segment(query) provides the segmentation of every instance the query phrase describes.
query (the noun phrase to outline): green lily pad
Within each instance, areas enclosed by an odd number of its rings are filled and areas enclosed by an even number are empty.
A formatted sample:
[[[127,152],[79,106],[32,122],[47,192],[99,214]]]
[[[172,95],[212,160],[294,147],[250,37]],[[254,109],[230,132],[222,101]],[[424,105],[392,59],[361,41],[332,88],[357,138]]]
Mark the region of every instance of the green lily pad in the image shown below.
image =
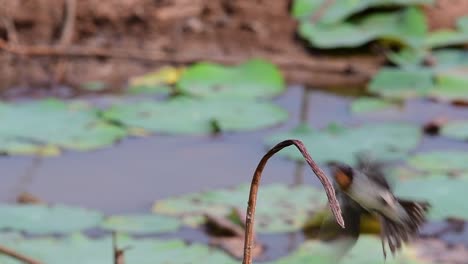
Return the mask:
[[[56,156],[60,154],[60,150],[57,146],[51,145],[44,145],[18,141],[12,138],[6,138],[8,137],[2,138],[0,136],[0,153],[4,153],[12,155],[27,155],[50,156]]]
[[[90,240],[81,235],[74,235],[66,239],[43,238],[33,239],[27,239],[20,237],[13,239],[9,237],[4,237],[0,238],[1,245],[12,249],[19,253],[33,258],[42,263],[52,264],[67,263],[71,264],[94,263],[111,263],[113,256],[111,239]],[[0,262],[4,264],[21,264],[24,263],[5,255],[0,255]]]
[[[33,234],[68,233],[83,230],[97,226],[102,221],[102,216],[99,212],[76,207],[71,207],[60,205],[51,206],[39,205],[10,205],[4,204],[0,206],[0,215],[2,216],[0,220],[0,229],[4,229],[22,231]]]
[[[464,17],[460,17],[457,21],[457,27],[460,31],[467,32],[468,32],[468,16],[462,16]]]
[[[451,172],[468,171],[468,152],[458,151],[436,151],[432,152],[429,152],[418,154],[410,158],[409,163],[413,167],[424,171],[437,172]]]
[[[255,59],[237,66],[224,66],[205,62],[196,64],[188,68],[182,75],[177,85],[179,91],[184,94],[199,98],[248,98],[269,97],[277,95],[284,91],[284,80],[280,71],[275,65],[263,60]]]
[[[429,33],[429,34],[426,40],[426,46],[430,48],[438,48],[446,46],[460,45],[468,43],[468,17],[461,17],[457,22],[457,30],[444,29]]]
[[[416,70],[420,69],[422,64],[423,64],[424,60],[428,55],[428,50],[421,48],[405,47],[396,52],[392,51],[387,52],[387,56],[390,61],[395,64],[401,68],[408,70]]]
[[[436,64],[435,68],[438,69],[449,69],[458,67],[462,67],[464,68],[468,67],[468,52],[458,49],[439,49],[441,50],[436,50],[432,52],[432,57],[433,55],[435,62],[436,60]]]
[[[115,216],[111,216],[105,219],[101,226],[105,229],[117,231],[121,232],[134,233],[160,233],[177,231],[181,227],[181,222],[176,218],[166,216],[158,215],[117,215]]]
[[[433,0],[362,0],[358,1],[354,0],[342,0],[338,1],[334,1],[330,4],[327,7],[324,11],[319,22],[324,23],[336,23],[342,21],[355,14],[370,8],[394,6],[405,6],[419,4],[429,4],[433,2]],[[298,19],[309,18],[319,10],[326,1],[324,0],[295,0],[293,3],[292,12],[293,16]]]
[[[311,186],[304,186],[289,188],[287,186],[276,184],[260,187],[256,211],[256,231],[262,233],[271,233],[288,232],[300,230],[310,214],[326,205],[326,196],[322,190]],[[228,217],[233,208],[237,208],[243,211],[246,209],[249,191],[249,185],[242,185],[236,188],[225,190],[219,190],[190,194],[179,197],[162,200],[156,202],[153,207],[154,212],[167,215],[181,217],[185,223],[193,224],[201,224],[204,220],[201,216],[207,213],[221,217]]]
[[[431,208],[429,212],[429,218],[435,220],[443,220],[449,217],[454,217],[468,219],[468,205],[465,200],[466,195],[466,191],[468,188],[468,179],[464,178],[459,178],[455,179],[446,177],[426,177],[399,182],[396,186],[395,191],[397,196],[404,198],[421,200],[429,202],[431,204]]]
[[[460,120],[456,121],[452,121],[447,123],[443,125],[441,129],[440,134],[449,138],[451,138],[459,140],[468,140],[468,121]]]
[[[160,85],[144,85],[132,86],[128,87],[127,91],[129,94],[138,95],[143,94],[147,95],[158,94],[169,95],[172,89],[171,87],[167,85],[162,84]]]
[[[320,7],[325,1],[326,0],[294,0],[293,3],[291,10],[291,14],[297,19],[307,19],[311,17]]]
[[[319,131],[312,129],[305,124],[290,132],[283,133],[269,137],[266,142],[269,146],[287,138],[295,138],[303,141],[316,162],[323,163],[330,161],[338,161],[350,164],[356,164],[356,154],[363,153],[368,153],[380,160],[392,160],[404,158],[408,152],[418,145],[421,135],[419,128],[414,125],[402,123],[382,123],[378,124],[369,124],[356,127],[341,127],[340,129],[329,127]],[[296,160],[303,160],[302,156],[296,149],[288,148],[277,154]]]
[[[93,240],[78,234],[65,239],[40,238],[27,240],[22,238],[12,239],[0,239],[1,244],[25,255],[33,257],[42,263],[53,264],[61,264],[65,263],[69,264],[100,263],[113,263],[112,241],[109,237]],[[238,262],[220,251],[208,247],[204,245],[194,243],[189,246],[180,240],[141,239],[137,240],[124,237],[118,237],[118,248],[130,247],[130,250],[125,251],[125,263],[132,264],[143,264],[166,263],[176,264],[197,263],[220,263],[233,264]],[[0,255],[0,262],[3,264],[20,264],[23,263],[4,255]]]
[[[0,118],[2,125],[0,128],[0,151],[12,154],[42,154],[44,150],[55,153],[59,152],[58,148],[64,148],[76,150],[91,150],[106,146],[125,136],[126,132],[118,127],[109,124],[104,122],[98,118],[97,111],[82,103],[73,103],[69,104],[56,100],[49,99],[34,102],[14,104],[10,103],[0,103]]]
[[[327,243],[315,241],[308,241],[304,243],[290,255],[271,263],[278,264],[291,264],[295,263],[322,264],[333,264],[337,263],[356,264],[373,264],[378,263],[401,264],[415,264],[432,263],[417,256],[415,248],[407,247],[400,252],[399,251],[395,257],[391,257],[384,260],[380,239],[378,237],[367,235],[361,235],[355,245],[351,248],[347,250],[346,241]],[[341,259],[341,262],[337,259],[339,254],[345,254]]]
[[[405,166],[393,166],[390,168],[386,168],[385,170],[385,174],[386,178],[391,186],[395,186],[396,182],[404,180],[406,180],[414,178],[419,178],[425,176],[425,174],[421,173],[421,171]]]
[[[426,40],[426,44],[425,45],[430,48],[437,48],[456,45],[461,45],[467,43],[468,43],[468,32],[460,32],[453,30],[445,29],[433,32],[429,34]]]
[[[390,68],[384,68],[377,73],[372,79],[368,87],[368,90],[373,93],[378,94],[385,97],[401,99],[427,95],[434,85],[432,79],[432,73],[428,70],[405,70]]]
[[[367,113],[387,109],[392,107],[396,105],[393,103],[383,99],[368,97],[362,97],[353,101],[351,105],[351,112],[356,113]]]
[[[409,8],[402,11],[390,13],[380,13],[368,15],[357,22],[345,22],[337,24],[328,24],[318,23],[314,24],[307,20],[300,22],[299,31],[300,36],[306,39],[313,47],[322,48],[349,48],[361,46],[371,41],[382,39],[394,42],[403,46],[408,46],[417,48],[422,46],[427,30],[424,14],[418,8]]]
[[[129,86],[127,91],[132,94],[158,94],[156,93],[165,94],[169,94],[173,88],[169,86],[174,84],[179,80],[181,75],[184,70],[183,68],[167,67],[162,67],[161,69],[148,73],[144,75],[135,77],[129,80]]]
[[[442,101],[451,101],[468,102],[468,78],[466,77],[468,73],[468,52],[464,52],[451,49],[434,51],[433,56],[436,65],[429,67],[422,67],[416,64],[410,64],[406,65],[402,62],[406,69],[388,68],[381,69],[372,79],[368,87],[370,92],[386,97],[399,99],[417,97],[430,97]]]
[[[447,73],[438,74],[436,80],[436,84],[434,88],[429,91],[429,96],[433,97],[439,100],[448,101],[452,101],[456,100],[459,101],[468,101],[468,77],[462,72],[451,72]],[[468,73],[468,71],[464,72]]]
[[[80,85],[80,88],[87,91],[97,92],[102,91],[108,88],[106,83],[105,83],[101,81],[88,81],[90,82],[86,82]]]
[[[226,131],[248,131],[272,126],[280,123],[286,120],[288,115],[284,110],[271,103],[245,100],[215,99],[217,100],[203,99],[199,100],[185,97],[177,97],[166,102],[145,101],[137,103],[125,103],[115,106],[104,112],[104,117],[110,120],[115,120],[129,127],[133,127],[142,128],[153,132],[173,134],[200,134],[216,132],[217,130]]]

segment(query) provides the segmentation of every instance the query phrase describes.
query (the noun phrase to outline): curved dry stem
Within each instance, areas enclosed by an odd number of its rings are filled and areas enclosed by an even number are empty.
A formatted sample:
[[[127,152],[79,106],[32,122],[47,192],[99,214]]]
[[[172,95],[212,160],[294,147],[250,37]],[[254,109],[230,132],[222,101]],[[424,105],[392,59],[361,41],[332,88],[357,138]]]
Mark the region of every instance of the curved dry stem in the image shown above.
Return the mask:
[[[28,256],[24,255],[9,248],[2,246],[0,246],[0,254],[3,254],[22,262],[26,264],[41,264],[43,263],[39,261]]]
[[[267,152],[260,161],[254,173],[251,185],[247,211],[246,218],[246,225],[244,245],[244,253],[243,264],[252,264],[252,257],[251,253],[253,238],[253,231],[255,212],[258,188],[263,170],[268,160],[275,154],[284,148],[294,144],[301,153],[308,164],[319,179],[323,186],[326,192],[330,207],[336,220],[343,229],[345,225],[342,215],[340,207],[335,194],[333,186],[325,174],[315,162],[312,158],[303,144],[300,140],[289,139],[279,143]]]

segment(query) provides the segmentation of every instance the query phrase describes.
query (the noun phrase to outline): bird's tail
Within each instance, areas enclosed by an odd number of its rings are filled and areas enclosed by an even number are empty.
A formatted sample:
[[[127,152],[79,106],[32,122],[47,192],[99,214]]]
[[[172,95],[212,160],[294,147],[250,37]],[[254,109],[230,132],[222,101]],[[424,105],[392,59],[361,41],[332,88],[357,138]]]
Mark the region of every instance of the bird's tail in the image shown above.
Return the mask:
[[[381,215],[381,229],[382,245],[384,250],[384,254],[386,255],[385,244],[388,243],[389,248],[392,254],[401,248],[402,244],[408,242],[412,238],[418,234],[419,230],[426,220],[426,215],[428,210],[430,206],[427,202],[421,202],[398,199],[398,201],[404,209],[409,217],[404,224],[397,223]]]

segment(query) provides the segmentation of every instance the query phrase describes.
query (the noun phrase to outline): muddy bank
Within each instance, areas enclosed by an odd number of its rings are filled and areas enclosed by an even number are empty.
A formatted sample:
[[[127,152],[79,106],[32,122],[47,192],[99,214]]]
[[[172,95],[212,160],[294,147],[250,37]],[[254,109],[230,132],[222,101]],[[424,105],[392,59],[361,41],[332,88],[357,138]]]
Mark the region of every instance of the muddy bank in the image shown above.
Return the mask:
[[[307,48],[306,44],[295,36],[296,23],[289,13],[291,0],[268,1],[264,0],[251,1],[247,0],[227,1],[221,0],[144,0],[107,1],[91,0],[22,0],[16,1],[0,0],[0,64],[0,84],[2,96],[8,97],[26,94],[30,96],[49,94],[65,97],[77,94],[81,84],[90,81],[103,80],[111,91],[119,90],[130,76],[141,73],[162,64],[184,64],[200,60],[207,60],[230,64],[238,62],[250,57],[263,57],[269,59],[281,67],[290,82],[318,86],[363,85],[384,60],[378,50],[367,54],[328,55]],[[449,25],[451,21],[439,16],[432,15],[446,9],[453,11],[447,1],[440,1],[439,5],[427,10],[433,28],[437,28],[438,24]],[[457,5],[457,12],[465,7]],[[33,91],[27,87],[36,87]]]
[[[3,22],[0,28],[1,46],[0,60],[3,66],[0,72],[0,81],[3,91],[11,86],[23,87],[28,86],[49,87],[61,84],[77,87],[85,81],[104,80],[113,89],[119,89],[129,76],[143,72],[150,68],[169,63],[184,64],[203,59],[225,63],[236,63],[250,57],[265,57],[280,65],[290,81],[317,85],[362,84],[382,60],[374,56],[352,56],[333,58],[312,52],[295,35],[296,23],[289,14],[290,0],[268,1],[183,0],[169,1],[131,0],[113,2],[93,0],[72,1],[68,0],[22,0],[15,3],[3,0]],[[71,91],[61,91],[57,93],[67,94]]]

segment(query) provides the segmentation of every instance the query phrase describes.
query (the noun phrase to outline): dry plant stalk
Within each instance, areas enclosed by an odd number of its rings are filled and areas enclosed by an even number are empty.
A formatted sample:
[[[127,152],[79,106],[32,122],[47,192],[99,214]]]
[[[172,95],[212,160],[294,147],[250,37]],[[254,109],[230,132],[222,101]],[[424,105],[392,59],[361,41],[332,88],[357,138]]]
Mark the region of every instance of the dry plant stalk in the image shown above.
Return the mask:
[[[336,220],[340,226],[344,228],[345,226],[338,200],[337,200],[333,186],[325,174],[311,157],[304,145],[300,140],[290,139],[279,143],[267,152],[260,161],[254,173],[251,185],[250,190],[246,219],[246,224],[244,246],[244,251],[243,264],[252,264],[252,257],[251,252],[254,233],[253,229],[254,223],[257,195],[262,173],[267,161],[275,154],[284,148],[292,145],[296,146],[303,156],[305,160],[319,179],[323,186],[326,192],[330,207]]]
[[[0,254],[3,254],[13,258],[22,262],[26,264],[41,264],[43,263],[39,261],[30,257],[24,255],[20,253],[6,247],[2,246],[0,246]]]
[[[112,232],[112,238],[113,256],[113,263],[116,264],[125,264],[125,256],[124,254],[126,249],[122,249],[118,248],[117,243],[117,236],[116,232]]]

